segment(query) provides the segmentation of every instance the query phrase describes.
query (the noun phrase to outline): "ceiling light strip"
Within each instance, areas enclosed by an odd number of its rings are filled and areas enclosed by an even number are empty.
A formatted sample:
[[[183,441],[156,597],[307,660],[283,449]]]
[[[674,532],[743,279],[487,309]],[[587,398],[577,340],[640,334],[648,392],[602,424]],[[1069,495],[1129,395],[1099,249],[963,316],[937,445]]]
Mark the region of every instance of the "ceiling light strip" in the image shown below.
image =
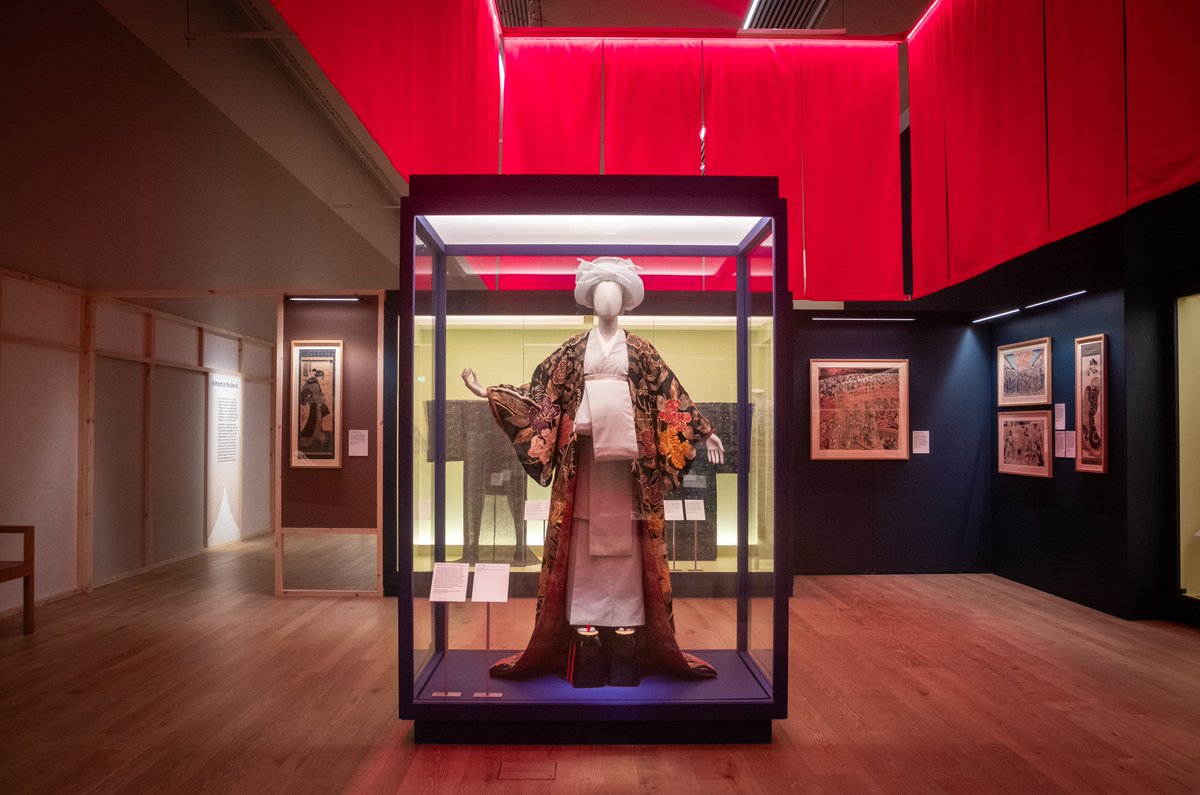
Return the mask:
[[[1086,293],[1086,290],[1081,290],[1032,304],[1026,306],[1025,309],[1031,309],[1082,295]]]
[[[1015,308],[1010,310],[1005,311],[984,317],[973,320],[972,323],[975,324],[1018,313],[1021,309]]]
[[[917,319],[913,317],[823,317],[812,317],[811,320],[818,321],[868,322],[912,322]]]

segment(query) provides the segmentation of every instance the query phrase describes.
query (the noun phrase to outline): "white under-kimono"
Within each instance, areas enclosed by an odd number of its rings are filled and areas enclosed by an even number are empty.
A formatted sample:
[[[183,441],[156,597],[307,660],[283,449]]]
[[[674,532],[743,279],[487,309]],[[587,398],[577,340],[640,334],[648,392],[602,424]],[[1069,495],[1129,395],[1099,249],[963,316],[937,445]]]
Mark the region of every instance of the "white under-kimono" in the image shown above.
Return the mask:
[[[575,492],[566,599],[568,623],[578,626],[631,627],[646,624],[642,585],[642,552],[634,510],[632,486],[632,463],[637,455],[633,408],[628,378],[628,352],[625,332],[621,329],[606,342],[595,328],[588,336],[584,360],[584,394],[574,420],[580,446]]]

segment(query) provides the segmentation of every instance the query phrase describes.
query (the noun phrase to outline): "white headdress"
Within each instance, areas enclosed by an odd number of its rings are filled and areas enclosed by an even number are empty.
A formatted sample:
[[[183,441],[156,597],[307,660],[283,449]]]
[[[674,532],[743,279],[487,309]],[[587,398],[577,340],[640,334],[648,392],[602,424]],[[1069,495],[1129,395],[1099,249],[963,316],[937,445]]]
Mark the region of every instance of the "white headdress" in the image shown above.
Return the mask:
[[[629,259],[617,257],[603,256],[591,261],[580,259],[580,264],[576,272],[576,284],[574,294],[576,302],[589,308],[593,307],[593,291],[601,282],[612,281],[621,288],[623,295],[622,309],[626,311],[633,309],[641,303],[644,297],[644,285],[637,273],[638,267]]]

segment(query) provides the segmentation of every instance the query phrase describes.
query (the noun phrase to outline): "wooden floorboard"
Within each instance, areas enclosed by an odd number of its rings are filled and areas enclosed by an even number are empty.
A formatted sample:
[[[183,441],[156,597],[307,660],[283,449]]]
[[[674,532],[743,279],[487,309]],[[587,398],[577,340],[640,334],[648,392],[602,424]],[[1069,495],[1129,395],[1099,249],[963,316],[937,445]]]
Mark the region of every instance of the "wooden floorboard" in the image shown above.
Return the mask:
[[[790,718],[775,724],[773,743],[759,746],[519,747],[417,747],[396,712],[396,608],[391,599],[274,598],[272,547],[263,538],[206,553],[42,608],[36,634],[22,635],[19,615],[0,620],[0,791],[63,793],[287,793],[632,792],[737,793],[1124,793],[1200,791],[1200,632],[1171,622],[1124,622],[991,575],[797,577],[791,614]],[[685,646],[731,645],[736,634],[729,600],[677,600],[678,632]],[[492,648],[519,647],[529,632],[533,603],[527,599],[493,607]],[[456,646],[484,647],[483,610],[464,604],[451,610],[450,632]],[[497,779],[503,762],[556,767],[554,780]],[[429,631],[422,611],[417,631]]]

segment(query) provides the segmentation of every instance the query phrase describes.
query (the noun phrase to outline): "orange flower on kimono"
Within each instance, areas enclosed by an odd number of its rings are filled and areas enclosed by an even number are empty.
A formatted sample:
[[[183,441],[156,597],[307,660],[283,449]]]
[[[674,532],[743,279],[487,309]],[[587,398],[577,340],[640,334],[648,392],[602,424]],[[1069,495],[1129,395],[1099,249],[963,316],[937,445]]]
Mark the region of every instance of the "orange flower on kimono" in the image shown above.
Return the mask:
[[[675,468],[682,469],[693,456],[694,451],[692,445],[676,436],[669,428],[659,433],[659,445],[662,455],[668,459]]]

